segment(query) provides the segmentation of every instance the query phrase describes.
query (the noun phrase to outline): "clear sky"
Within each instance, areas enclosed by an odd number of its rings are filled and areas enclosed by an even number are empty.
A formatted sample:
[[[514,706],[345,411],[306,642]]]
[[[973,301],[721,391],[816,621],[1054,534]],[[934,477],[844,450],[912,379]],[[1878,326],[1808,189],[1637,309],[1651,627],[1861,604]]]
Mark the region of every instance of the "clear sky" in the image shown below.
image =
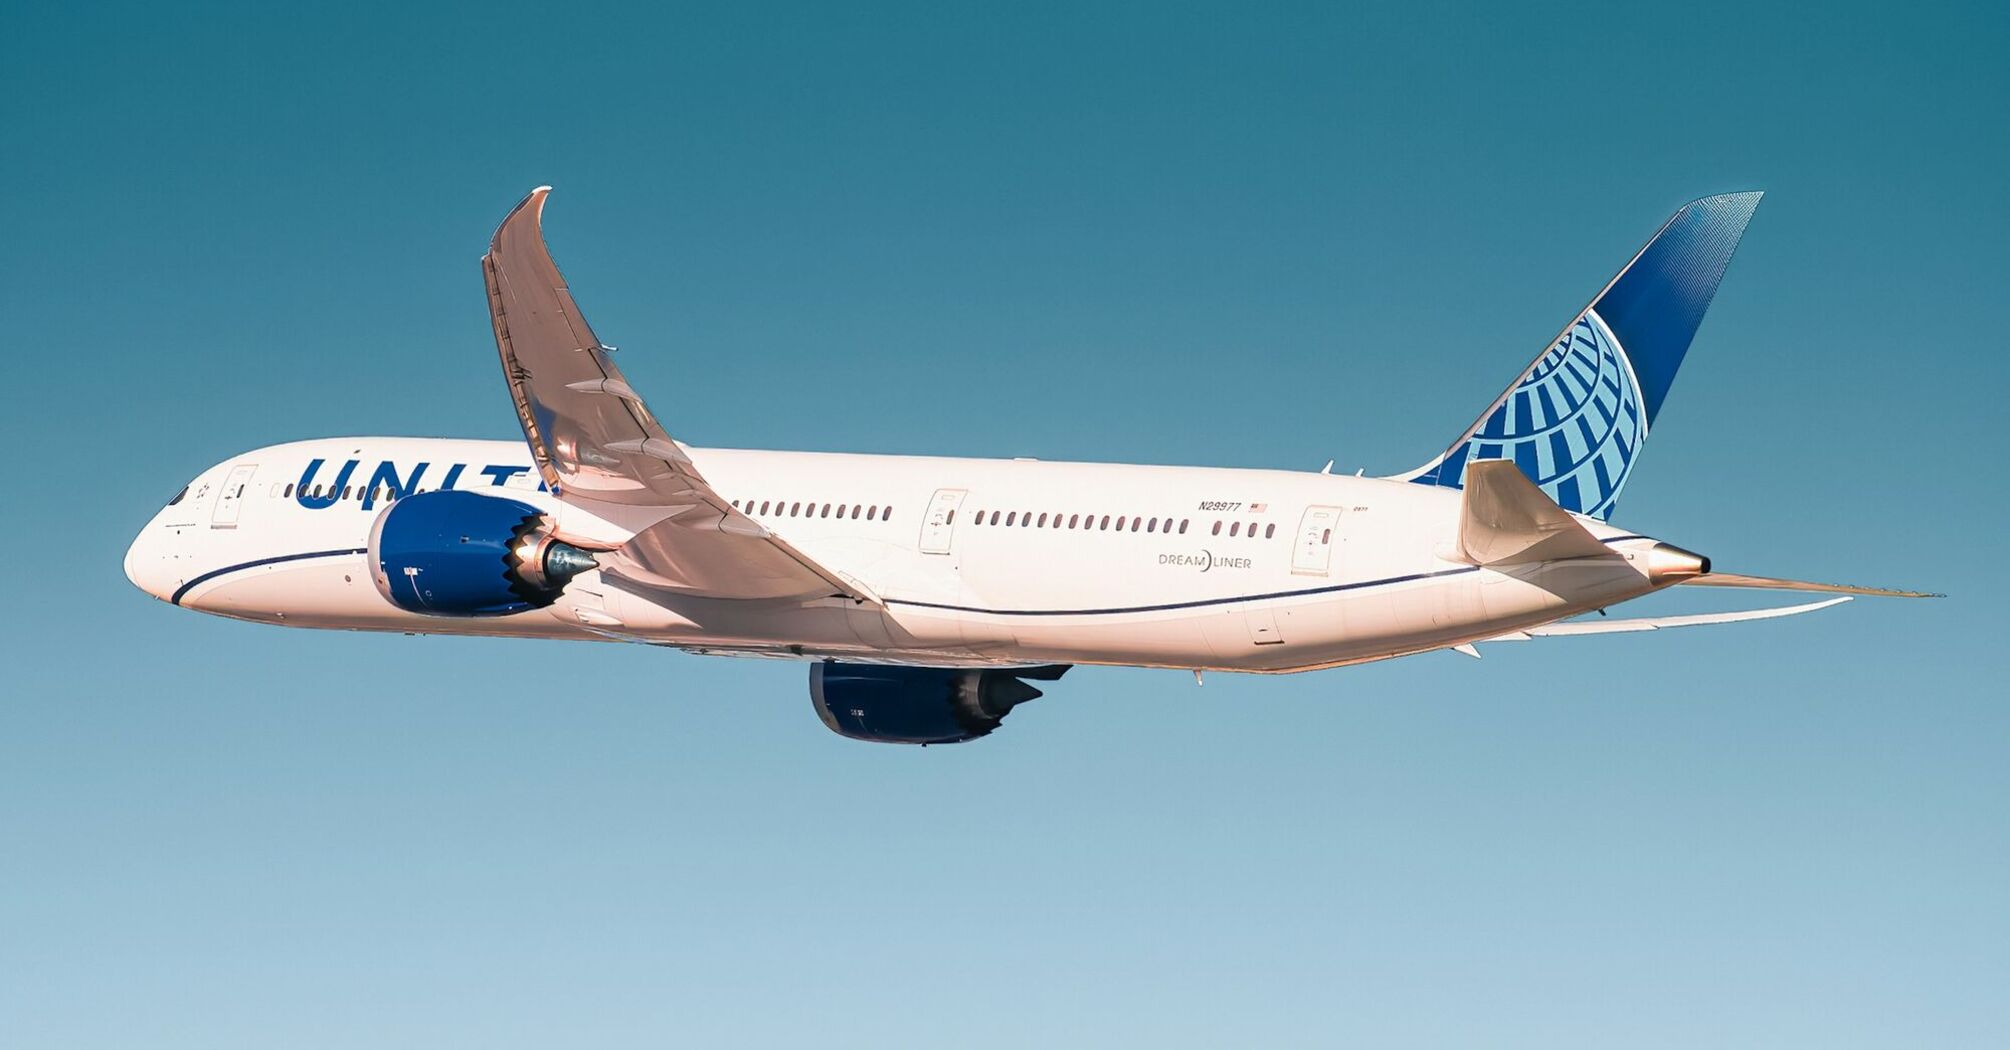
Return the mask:
[[[2002,5],[1554,5],[1481,13],[1407,2],[1393,5],[772,5],[14,4],[0,33],[0,337],[6,345],[11,541],[0,730],[0,1042],[9,1047],[1065,1046],[1982,1046],[2010,1042],[2010,728],[2000,456],[2009,324],[2010,19]],[[1723,569],[1949,591],[1940,603],[1863,602],[1783,623],[1522,644],[1279,679],[1086,668],[973,746],[874,748],[834,737],[810,713],[802,667],[614,646],[301,633],[176,612],[127,585],[120,553],[154,508],[202,467],[262,443],[339,433],[515,437],[475,263],[501,215],[537,183],[556,185],[546,228],[579,299],[674,435],[703,444],[1399,472],[1442,448],[1680,202],[1709,192],[1768,190],[1614,520],[1712,555]],[[1763,603],[1715,592],[1658,599],[1663,611]]]

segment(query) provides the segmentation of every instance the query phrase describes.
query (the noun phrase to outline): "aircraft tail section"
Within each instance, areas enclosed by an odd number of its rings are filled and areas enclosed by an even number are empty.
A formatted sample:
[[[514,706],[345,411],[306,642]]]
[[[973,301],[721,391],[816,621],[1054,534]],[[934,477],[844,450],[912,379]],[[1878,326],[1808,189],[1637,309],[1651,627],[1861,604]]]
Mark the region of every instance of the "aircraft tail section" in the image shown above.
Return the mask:
[[[1510,459],[1563,509],[1603,519],[1608,518],[1762,193],[1750,192],[1701,198],[1682,207],[1529,367],[1438,457],[1399,478],[1421,484],[1463,489],[1471,461]]]

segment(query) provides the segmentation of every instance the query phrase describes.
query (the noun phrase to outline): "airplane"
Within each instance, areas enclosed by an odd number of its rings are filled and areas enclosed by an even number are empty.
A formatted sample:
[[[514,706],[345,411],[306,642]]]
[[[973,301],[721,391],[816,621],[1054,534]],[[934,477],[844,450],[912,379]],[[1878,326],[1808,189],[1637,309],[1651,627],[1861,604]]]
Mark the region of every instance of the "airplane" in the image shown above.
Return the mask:
[[[124,557],[133,584],[169,604],[225,617],[290,627],[637,642],[701,653],[808,661],[813,710],[833,732],[862,741],[932,745],[982,738],[1074,665],[1127,665],[1192,671],[1303,672],[1448,649],[1476,657],[1478,644],[1748,621],[1808,613],[1863,595],[1937,595],[1721,573],[1707,556],[1607,523],[1761,193],[1710,196],[1683,205],[1480,415],[1422,467],[1384,478],[1295,471],[699,448],[671,437],[586,321],[542,240],[546,186],[517,204],[497,230],[481,263],[502,370],[525,441],[340,436],[257,448],[206,468],[149,520]],[[1828,598],[1761,610],[1624,619],[1603,618],[1608,607],[1678,585],[1819,592]]]

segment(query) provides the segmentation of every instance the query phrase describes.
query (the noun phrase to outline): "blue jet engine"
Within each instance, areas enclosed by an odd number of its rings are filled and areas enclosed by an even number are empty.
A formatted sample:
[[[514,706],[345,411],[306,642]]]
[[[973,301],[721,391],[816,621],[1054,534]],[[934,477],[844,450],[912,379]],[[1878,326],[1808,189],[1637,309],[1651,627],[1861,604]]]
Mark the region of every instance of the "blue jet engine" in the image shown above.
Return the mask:
[[[591,553],[554,538],[551,520],[536,507],[510,499],[457,490],[439,490],[402,497],[389,505],[377,519],[370,534],[368,553],[376,587],[387,600],[406,611],[435,616],[466,617],[500,616],[548,606],[557,600],[568,580],[598,565]]]
[[[810,687],[813,706],[826,726],[843,736],[864,741],[924,745],[964,742],[993,732],[1013,708],[1044,694],[1024,680],[1054,681],[1069,669],[1067,665],[995,669],[960,669],[861,664],[826,661],[812,665]]]

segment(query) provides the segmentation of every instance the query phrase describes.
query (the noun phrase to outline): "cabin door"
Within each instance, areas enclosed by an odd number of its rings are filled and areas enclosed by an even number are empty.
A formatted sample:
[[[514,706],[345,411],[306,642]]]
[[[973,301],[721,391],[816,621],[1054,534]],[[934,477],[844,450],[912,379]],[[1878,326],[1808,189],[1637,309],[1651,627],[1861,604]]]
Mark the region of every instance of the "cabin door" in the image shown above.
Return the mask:
[[[256,464],[239,464],[232,469],[225,482],[219,495],[212,521],[212,528],[236,528],[244,497],[248,489],[250,480],[257,469]]]
[[[1293,575],[1325,576],[1329,574],[1332,548],[1341,511],[1337,506],[1312,506],[1303,513],[1296,537],[1292,567]]]
[[[957,511],[967,494],[967,490],[957,489],[940,489],[935,492],[928,507],[922,526],[919,545],[920,551],[925,554],[946,555],[950,553]]]

